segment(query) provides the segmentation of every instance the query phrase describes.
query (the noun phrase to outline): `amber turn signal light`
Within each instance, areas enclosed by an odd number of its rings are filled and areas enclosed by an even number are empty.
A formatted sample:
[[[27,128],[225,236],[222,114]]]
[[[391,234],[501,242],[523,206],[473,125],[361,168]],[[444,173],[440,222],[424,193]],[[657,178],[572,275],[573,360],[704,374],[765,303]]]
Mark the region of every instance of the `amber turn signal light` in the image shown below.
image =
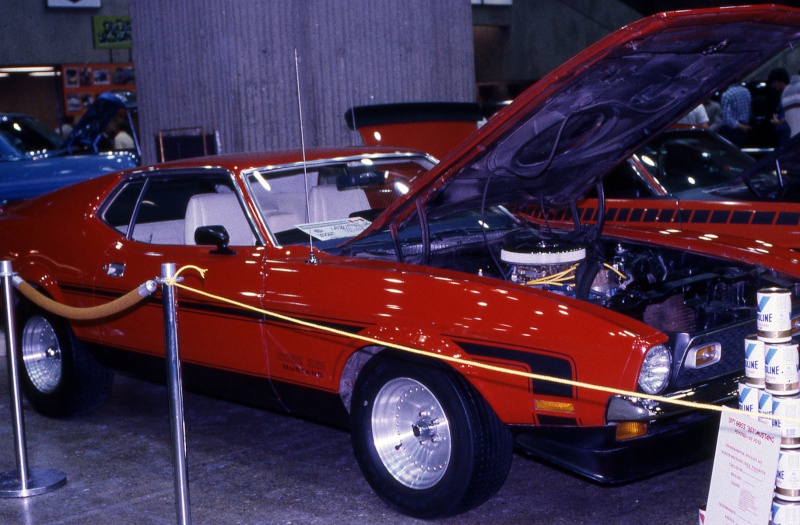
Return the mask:
[[[574,413],[574,404],[569,402],[564,402],[545,400],[535,399],[535,407],[537,410],[561,412]]]
[[[622,441],[646,435],[647,434],[648,424],[647,422],[621,422],[616,425],[616,432],[615,437],[617,441]]]

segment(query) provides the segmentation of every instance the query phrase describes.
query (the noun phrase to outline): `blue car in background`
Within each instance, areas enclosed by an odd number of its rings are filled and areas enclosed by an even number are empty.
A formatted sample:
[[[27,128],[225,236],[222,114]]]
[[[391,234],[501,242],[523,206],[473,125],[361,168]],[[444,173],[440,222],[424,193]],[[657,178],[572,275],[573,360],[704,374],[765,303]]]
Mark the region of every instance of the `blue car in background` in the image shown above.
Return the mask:
[[[103,174],[134,167],[140,163],[139,141],[134,138],[134,148],[130,150],[114,151],[104,132],[113,119],[125,119],[134,131],[133,117],[136,107],[135,92],[114,91],[101,94],[80,120],[68,137],[64,140],[51,129],[26,114],[0,113],[0,204],[36,196],[73,183],[95,177]]]

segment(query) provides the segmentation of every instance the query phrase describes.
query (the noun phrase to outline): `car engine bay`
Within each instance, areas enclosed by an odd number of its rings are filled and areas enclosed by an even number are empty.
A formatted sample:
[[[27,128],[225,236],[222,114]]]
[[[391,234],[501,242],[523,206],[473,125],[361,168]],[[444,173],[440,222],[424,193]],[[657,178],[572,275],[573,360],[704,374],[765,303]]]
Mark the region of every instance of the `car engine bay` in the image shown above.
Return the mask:
[[[758,289],[774,286],[789,289],[796,297],[800,291],[800,285],[767,269],[674,249],[600,236],[598,226],[586,225],[569,232],[556,232],[520,223],[508,223],[505,228],[488,228],[484,231],[464,229],[432,233],[427,243],[414,234],[412,240],[401,241],[399,250],[384,237],[382,243],[374,239],[350,244],[343,252],[351,256],[389,260],[396,260],[496,278],[525,287],[531,287],[587,301],[626,315],[667,333],[688,333],[705,332],[729,325],[756,319],[756,293]]]
[[[577,243],[541,240],[527,233],[503,240],[500,252],[500,262],[507,269],[509,281],[585,300],[627,315],[665,332],[687,332],[706,331],[737,322],[756,318],[756,291],[766,286],[795,286],[762,269],[745,267],[694,254],[621,241],[600,239],[591,247]]]

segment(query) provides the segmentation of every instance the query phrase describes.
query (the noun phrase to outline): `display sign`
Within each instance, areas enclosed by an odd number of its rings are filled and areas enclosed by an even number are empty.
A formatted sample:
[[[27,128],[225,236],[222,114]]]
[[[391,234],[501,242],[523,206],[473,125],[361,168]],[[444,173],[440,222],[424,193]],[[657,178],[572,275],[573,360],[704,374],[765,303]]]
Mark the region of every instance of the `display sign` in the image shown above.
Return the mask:
[[[780,431],[769,423],[764,423],[744,415],[722,413],[713,467],[709,496],[705,516],[705,525],[718,525],[735,523],[739,525],[763,525],[769,522],[772,508],[772,503],[781,443]]]
[[[70,8],[101,8],[101,0],[47,0],[47,7]]]
[[[94,47],[98,49],[127,49],[132,48],[131,21],[129,16],[93,16],[92,19]]]
[[[319,240],[329,240],[349,238],[354,237],[362,232],[371,224],[368,220],[358,217],[345,219],[303,224],[297,225],[297,228]]]
[[[61,66],[64,97],[64,113],[75,117],[76,119],[86,111],[100,93],[112,90],[135,90],[135,71],[132,63],[89,63],[87,64],[65,64]]]

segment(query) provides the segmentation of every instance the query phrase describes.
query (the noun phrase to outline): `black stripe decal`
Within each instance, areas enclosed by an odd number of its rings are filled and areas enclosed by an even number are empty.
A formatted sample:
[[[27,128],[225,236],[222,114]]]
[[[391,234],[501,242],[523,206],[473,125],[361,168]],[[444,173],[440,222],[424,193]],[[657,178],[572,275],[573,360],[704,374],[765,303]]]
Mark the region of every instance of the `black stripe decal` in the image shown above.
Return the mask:
[[[775,212],[767,212],[761,211],[763,212],[756,212],[752,220],[752,224],[765,225],[770,225],[772,224],[776,214]]]
[[[748,224],[753,212],[748,211],[734,211],[730,220],[730,224]]]
[[[711,220],[709,221],[713,224],[724,224],[728,223],[731,215],[731,212],[728,210],[714,210],[711,215]]]
[[[513,362],[519,362],[527,365],[532,373],[550,376],[562,379],[573,380],[571,363],[565,359],[542,354],[526,352],[467,342],[457,341],[458,345],[472,356],[495,358]],[[532,391],[536,394],[573,398],[573,388],[568,385],[564,385],[548,381],[532,380]]]
[[[693,223],[706,223],[710,215],[710,210],[695,210],[690,222]]]
[[[776,225],[789,226],[796,226],[800,220],[800,213],[794,212],[781,212],[778,216],[776,223]]]
[[[179,311],[192,311],[196,313],[201,313],[221,315],[228,317],[237,317],[250,320],[265,320],[270,317],[265,314],[251,310],[234,306],[215,305],[189,300],[182,298],[180,302]],[[302,317],[292,312],[276,311],[276,313],[314,324],[352,334],[356,334],[362,331],[367,325],[358,325],[348,324],[343,320],[338,319],[330,320],[323,320],[307,317]],[[93,295],[111,300],[123,295],[117,291],[105,290],[94,290],[90,288],[77,285],[65,285],[59,282],[59,286],[62,290],[89,295]],[[300,327],[290,322],[271,318],[271,324]],[[151,295],[146,301],[152,303],[161,303],[160,294],[157,298]]]
[[[577,426],[578,422],[575,418],[569,418],[557,416],[547,415],[537,415],[537,419],[540,425],[548,425],[571,426]]]
[[[675,209],[663,209],[660,213],[658,219],[659,222],[672,222],[675,215]]]

